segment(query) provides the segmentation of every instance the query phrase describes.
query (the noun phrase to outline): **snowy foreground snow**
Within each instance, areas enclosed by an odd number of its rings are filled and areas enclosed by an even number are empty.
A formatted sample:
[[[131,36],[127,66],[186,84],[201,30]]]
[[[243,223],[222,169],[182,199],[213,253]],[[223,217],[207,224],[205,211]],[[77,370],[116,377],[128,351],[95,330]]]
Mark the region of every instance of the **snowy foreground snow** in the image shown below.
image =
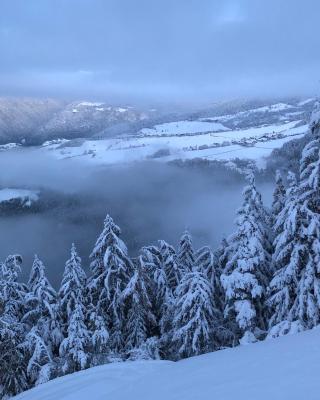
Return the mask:
[[[167,361],[153,361],[116,363],[94,368],[57,379],[15,397],[16,400],[100,400],[104,399],[121,400],[161,400],[200,400],[204,399],[229,400],[280,400],[295,399],[318,400],[320,391],[319,367],[320,351],[320,329],[315,329],[311,331],[226,350],[191,358],[175,363]]]

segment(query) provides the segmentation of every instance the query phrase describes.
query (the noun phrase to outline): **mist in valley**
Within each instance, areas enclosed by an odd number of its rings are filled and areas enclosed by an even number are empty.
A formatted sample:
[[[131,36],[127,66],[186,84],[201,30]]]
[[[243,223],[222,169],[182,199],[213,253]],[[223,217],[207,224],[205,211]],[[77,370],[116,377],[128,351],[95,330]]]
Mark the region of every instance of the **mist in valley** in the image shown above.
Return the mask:
[[[108,212],[122,229],[122,237],[127,245],[131,256],[136,256],[142,246],[156,243],[158,239],[163,239],[176,246],[180,236],[185,229],[189,229],[192,234],[195,248],[206,244],[216,248],[222,238],[232,232],[236,210],[241,203],[241,194],[245,181],[230,172],[217,174],[210,170],[193,169],[155,162],[148,162],[107,167],[99,167],[72,160],[57,161],[49,156],[36,154],[34,149],[22,149],[1,155],[0,168],[3,172],[0,181],[1,187],[29,188],[41,191],[40,198],[44,205],[39,211],[33,212],[27,210],[17,213],[1,215],[0,224],[0,257],[3,261],[8,254],[18,253],[23,256],[23,277],[27,278],[35,253],[46,263],[48,276],[54,285],[59,284],[66,259],[68,259],[71,243],[75,243],[82,258],[84,266],[88,272],[89,255],[97,238],[103,227],[103,220]],[[264,185],[262,189],[268,202],[272,185]]]

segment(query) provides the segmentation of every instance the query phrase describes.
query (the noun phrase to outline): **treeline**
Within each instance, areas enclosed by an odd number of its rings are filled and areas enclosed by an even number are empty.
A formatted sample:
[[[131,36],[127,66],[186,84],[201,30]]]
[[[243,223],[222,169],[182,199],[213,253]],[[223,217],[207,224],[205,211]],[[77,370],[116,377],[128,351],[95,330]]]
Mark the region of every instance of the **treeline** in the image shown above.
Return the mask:
[[[271,210],[267,210],[256,187],[253,174],[248,171],[248,184],[243,192],[243,203],[237,213],[235,232],[221,243],[220,247],[213,252],[209,246],[194,250],[190,233],[186,231],[182,236],[177,249],[162,240],[156,245],[143,247],[138,258],[130,258],[126,246],[120,237],[120,229],[108,215],[104,222],[104,227],[91,254],[90,275],[86,276],[74,245],[72,245],[70,258],[66,263],[60,288],[56,293],[48,280],[42,262],[36,255],[27,284],[22,283],[18,280],[22,259],[17,255],[9,256],[0,267],[0,386],[2,399],[59,376],[108,362],[141,359],[179,359],[242,344],[312,328],[320,324],[320,111],[313,113],[311,124],[311,140],[303,150],[298,177],[290,171],[285,184],[280,174],[277,174]]]

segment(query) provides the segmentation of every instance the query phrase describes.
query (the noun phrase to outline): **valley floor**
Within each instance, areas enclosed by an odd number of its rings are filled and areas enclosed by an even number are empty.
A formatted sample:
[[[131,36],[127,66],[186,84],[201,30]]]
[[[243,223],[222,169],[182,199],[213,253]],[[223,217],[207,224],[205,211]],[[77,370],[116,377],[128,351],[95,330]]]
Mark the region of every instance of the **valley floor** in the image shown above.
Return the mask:
[[[117,363],[94,368],[57,379],[15,397],[16,400],[103,400],[107,399],[118,400],[151,400],[203,400],[207,399],[226,400],[302,400],[318,400],[320,391],[319,367],[320,353],[320,329],[316,329],[307,332],[230,349],[191,358],[175,363],[167,361],[149,361]]]

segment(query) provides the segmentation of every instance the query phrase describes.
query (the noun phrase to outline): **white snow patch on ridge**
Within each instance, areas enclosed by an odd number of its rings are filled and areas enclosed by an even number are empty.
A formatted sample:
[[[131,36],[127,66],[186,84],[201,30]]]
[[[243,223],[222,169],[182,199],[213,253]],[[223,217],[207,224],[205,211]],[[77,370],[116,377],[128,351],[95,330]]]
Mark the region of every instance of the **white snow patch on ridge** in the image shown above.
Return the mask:
[[[39,192],[37,191],[27,190],[23,189],[19,189],[3,188],[5,189],[0,189],[0,202],[4,202],[16,199],[21,199],[25,204],[26,205],[31,205],[32,202],[37,201],[38,201],[39,197]]]
[[[298,105],[299,106],[303,106],[312,102],[316,100],[315,98],[310,98],[299,102]]]
[[[293,108],[293,106],[288,104],[282,103],[279,103],[268,106],[265,106],[257,108],[253,111],[257,112],[277,112]]]
[[[0,151],[3,151],[13,149],[21,146],[21,144],[15,143],[6,143],[8,144],[0,145]]]
[[[214,132],[225,131],[230,130],[224,126],[220,123],[216,122],[208,122],[195,120],[195,121],[187,121],[180,121],[172,122],[156,125],[152,128],[145,128],[141,130],[141,134],[148,135],[178,135],[199,133],[208,132]]]
[[[128,109],[126,108],[125,108],[120,107],[116,108],[116,112],[117,111],[121,113],[128,111]]]
[[[287,110],[294,108],[292,105],[283,103],[272,104],[274,105],[265,106],[253,109],[250,109],[246,111],[241,111],[234,114],[228,114],[220,116],[214,117],[202,118],[202,120],[222,121],[226,121],[249,116],[258,113],[258,114],[263,113],[275,113]]]
[[[251,345],[238,347],[187,359],[175,363],[166,361],[140,361],[111,364],[68,375],[39,386],[14,398],[17,400],[100,400],[104,399],[121,400],[209,400],[213,399],[222,400],[288,400],[319,400],[320,387],[319,372],[320,346],[320,328],[311,331],[256,343]]]
[[[96,107],[100,107],[99,106],[103,105],[103,103],[97,102],[91,102],[83,101],[85,102],[81,102],[76,106],[80,107],[78,106]]]

